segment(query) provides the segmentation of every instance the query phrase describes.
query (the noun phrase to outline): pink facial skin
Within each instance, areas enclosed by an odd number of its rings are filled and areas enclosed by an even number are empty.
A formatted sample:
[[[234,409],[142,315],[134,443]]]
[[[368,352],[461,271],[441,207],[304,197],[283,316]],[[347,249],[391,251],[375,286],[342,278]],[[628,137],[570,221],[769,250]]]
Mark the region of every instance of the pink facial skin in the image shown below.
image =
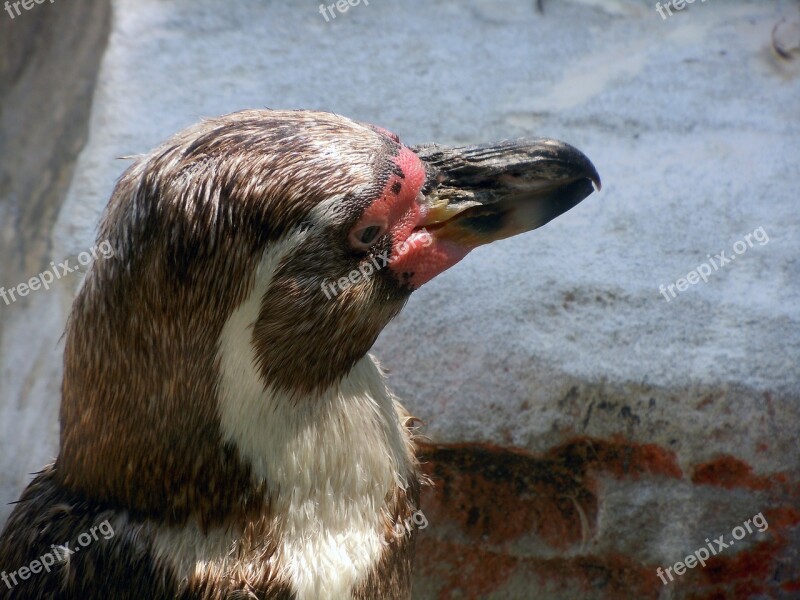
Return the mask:
[[[392,174],[380,196],[365,210],[354,231],[372,224],[386,224],[392,238],[392,249],[388,268],[400,282],[416,289],[464,258],[472,248],[463,246],[450,241],[437,239],[435,229],[432,233],[420,227],[426,217],[426,207],[419,203],[422,199],[420,192],[425,182],[425,168],[419,158],[408,147],[402,146],[394,161],[403,177]]]
[[[409,251],[391,260],[389,268],[394,272],[399,280],[407,282],[412,289],[416,289],[457,263],[467,255],[472,249],[447,240],[437,240],[435,235],[424,231],[416,231],[411,236],[422,236],[424,239],[422,243],[409,244]],[[411,277],[406,277],[405,273],[411,273]]]

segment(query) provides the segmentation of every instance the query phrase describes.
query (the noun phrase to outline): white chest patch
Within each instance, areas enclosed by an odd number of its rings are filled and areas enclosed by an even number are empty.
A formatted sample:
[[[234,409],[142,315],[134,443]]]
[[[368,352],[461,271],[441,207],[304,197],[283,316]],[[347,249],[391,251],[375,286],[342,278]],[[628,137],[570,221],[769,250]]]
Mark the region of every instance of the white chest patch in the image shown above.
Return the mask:
[[[252,339],[253,327],[273,269],[297,240],[297,236],[273,247],[265,256],[259,268],[252,293],[229,318],[219,341],[220,370],[219,413],[224,438],[236,445],[243,458],[251,463],[256,480],[265,481],[271,497],[274,530],[278,547],[274,560],[292,585],[299,600],[342,600],[351,597],[353,589],[374,569],[384,549],[382,510],[393,491],[407,485],[400,474],[409,472],[405,430],[400,425],[393,398],[374,359],[368,356],[359,362],[344,381],[312,398],[295,399],[264,386],[255,366]]]

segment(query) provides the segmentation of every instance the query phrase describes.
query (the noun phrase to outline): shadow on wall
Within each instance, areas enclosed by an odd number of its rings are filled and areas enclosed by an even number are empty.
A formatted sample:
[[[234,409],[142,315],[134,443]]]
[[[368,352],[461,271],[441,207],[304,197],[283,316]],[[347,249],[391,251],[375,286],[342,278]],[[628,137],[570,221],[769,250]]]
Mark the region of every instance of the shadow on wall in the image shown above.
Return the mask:
[[[36,4],[12,18],[5,12],[0,13],[0,191],[0,282],[27,281],[31,274],[43,271],[51,261],[51,232],[68,190],[77,158],[86,141],[93,94],[102,57],[107,44],[111,23],[110,0],[72,0],[68,2]],[[44,398],[30,393],[31,386],[13,386],[4,377],[0,389],[0,412],[6,421],[0,425],[3,431],[18,431],[20,424],[8,422],[16,414],[13,407],[23,407],[24,412],[38,415],[28,435],[0,436],[0,522],[4,523],[10,511],[9,502],[16,500],[30,479],[29,473],[37,471],[54,457],[56,437],[51,437],[52,447],[43,447],[41,431],[55,430],[60,398],[57,392]],[[6,356],[13,340],[5,339],[7,323],[26,308],[27,298],[11,309],[0,303],[0,364],[10,364]],[[29,448],[20,448],[16,442],[26,437],[36,442]],[[5,447],[10,437],[14,442],[14,448]],[[42,356],[49,364],[52,355]]]

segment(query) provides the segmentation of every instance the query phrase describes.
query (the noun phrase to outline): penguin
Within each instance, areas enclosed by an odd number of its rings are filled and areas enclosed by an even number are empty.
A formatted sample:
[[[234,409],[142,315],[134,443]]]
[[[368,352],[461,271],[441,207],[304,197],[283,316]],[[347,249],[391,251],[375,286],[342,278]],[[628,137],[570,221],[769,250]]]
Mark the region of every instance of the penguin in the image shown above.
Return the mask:
[[[330,113],[302,110],[247,110],[203,121],[179,133],[133,163],[119,179],[100,222],[97,241],[113,248],[113,257],[92,263],[78,292],[66,325],[58,455],[24,490],[0,536],[0,598],[61,599],[130,599],[395,600],[411,598],[412,566],[422,477],[416,452],[417,422],[388,387],[383,368],[369,352],[381,330],[403,307],[411,293],[481,245],[537,228],[576,205],[601,185],[597,171],[585,155],[566,143],[543,138],[464,147],[406,146],[390,131]]]

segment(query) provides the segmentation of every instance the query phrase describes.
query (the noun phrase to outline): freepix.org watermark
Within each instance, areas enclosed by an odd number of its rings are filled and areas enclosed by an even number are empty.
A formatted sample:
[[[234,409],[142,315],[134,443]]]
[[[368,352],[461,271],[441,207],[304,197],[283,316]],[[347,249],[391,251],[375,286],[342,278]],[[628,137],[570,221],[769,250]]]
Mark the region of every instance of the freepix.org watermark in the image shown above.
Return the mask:
[[[688,4],[693,4],[696,0],[671,0],[662,5],[661,1],[656,3],[656,10],[662,18],[662,20],[665,20],[673,15],[672,9],[679,11],[684,10]],[[705,2],[707,0],[700,0],[701,2]]]
[[[352,7],[358,6],[362,1],[362,0],[337,0],[337,2],[329,5],[321,4],[319,8],[320,14],[324,17],[326,22],[330,22],[331,18],[334,19],[337,17],[337,13],[344,14]],[[369,0],[363,0],[365,6],[369,6]],[[330,13],[330,17],[329,19],[328,13]]]
[[[88,532],[80,533],[74,546],[71,550],[69,542],[59,545],[51,545],[51,552],[45,553],[37,559],[32,561],[26,566],[21,567],[15,571],[8,573],[4,571],[0,573],[0,577],[9,590],[23,581],[27,580],[34,574],[40,574],[43,570],[49,573],[52,567],[67,561],[71,555],[99,540],[98,533],[102,534],[104,540],[111,540],[115,533],[108,519],[90,528]]]
[[[329,300],[363,279],[367,279],[379,270],[389,265],[390,259],[388,250],[380,254],[370,257],[370,260],[364,263],[357,269],[352,270],[346,277],[342,277],[332,282],[325,280],[321,285],[321,290]],[[432,245],[433,239],[429,232],[424,228],[420,230],[422,236],[415,236],[412,242],[405,241],[401,244],[398,250],[398,255],[401,256],[405,254],[410,250],[419,246],[426,247]]]
[[[702,281],[707,282],[710,275],[735,260],[738,255],[742,255],[749,249],[754,247],[754,240],[762,246],[769,242],[769,238],[763,227],[759,227],[751,233],[746,234],[743,239],[733,244],[733,254],[727,255],[725,250],[714,256],[707,255],[708,261],[699,265],[684,277],[678,279],[673,283],[667,285],[661,284],[658,289],[667,302],[677,297],[676,288],[678,292],[686,291],[690,285],[694,285]]]
[[[26,297],[30,292],[42,289],[49,290],[50,286],[54,281],[79,270],[78,266],[70,266],[70,260],[68,259],[58,264],[51,261],[51,268],[31,278],[27,281],[8,289],[0,286],[0,296],[7,306],[16,301],[18,297]],[[81,253],[77,257],[78,262],[82,267],[90,264],[92,260],[96,260],[101,257],[107,259],[114,256],[114,251],[109,241],[105,241]]]
[[[399,539],[412,532],[414,526],[420,530],[427,528],[429,524],[428,519],[421,510],[417,509],[412,514],[403,521],[397,521],[392,529],[392,535],[395,539]],[[381,538],[381,543],[386,546],[388,546],[390,542],[387,538]]]
[[[17,16],[21,16],[20,5],[25,11],[29,11],[36,5],[44,3],[46,0],[17,0],[12,2],[7,0],[4,5],[4,9],[9,15],[12,20]],[[54,0],[49,0],[50,4],[54,3]]]
[[[759,532],[765,532],[768,528],[767,520],[761,512],[732,529],[731,535],[733,539],[726,542],[724,534],[711,541],[706,537],[705,541],[707,545],[700,548],[680,561],[665,569],[658,567],[656,573],[664,585],[668,585],[667,576],[670,582],[674,580],[672,572],[681,577],[687,569],[691,569],[699,564],[705,567],[708,559],[721,553],[726,549],[734,545],[736,541],[743,539],[746,535],[754,533],[754,528]]]

